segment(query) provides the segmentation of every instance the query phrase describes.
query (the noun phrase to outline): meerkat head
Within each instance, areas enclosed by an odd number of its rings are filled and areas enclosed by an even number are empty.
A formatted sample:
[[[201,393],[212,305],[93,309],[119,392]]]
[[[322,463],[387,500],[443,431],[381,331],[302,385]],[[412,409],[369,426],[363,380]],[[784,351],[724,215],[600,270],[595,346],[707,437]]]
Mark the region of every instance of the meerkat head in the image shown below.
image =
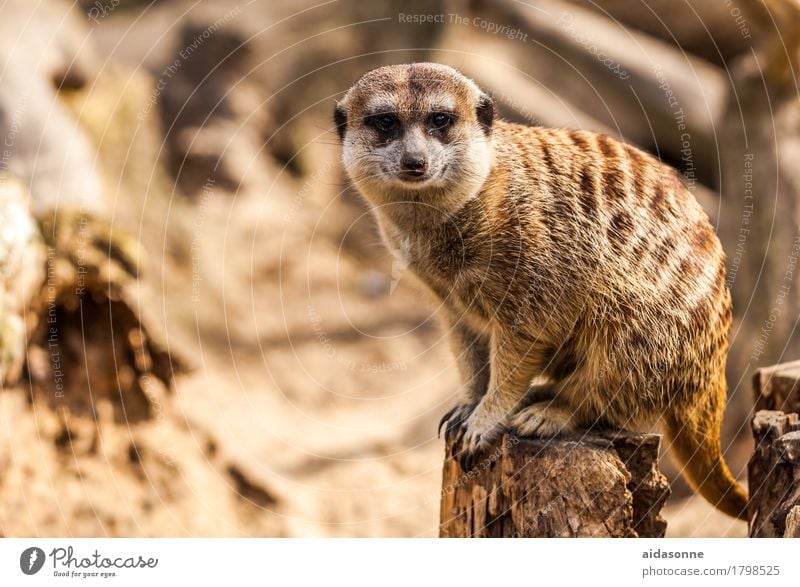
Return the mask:
[[[419,201],[443,211],[455,210],[477,194],[489,173],[491,157],[491,132],[495,111],[492,99],[472,81],[451,67],[429,62],[381,67],[366,73],[349,90],[335,108],[334,121],[343,146],[343,163],[350,177],[365,196],[376,204],[404,201]]]

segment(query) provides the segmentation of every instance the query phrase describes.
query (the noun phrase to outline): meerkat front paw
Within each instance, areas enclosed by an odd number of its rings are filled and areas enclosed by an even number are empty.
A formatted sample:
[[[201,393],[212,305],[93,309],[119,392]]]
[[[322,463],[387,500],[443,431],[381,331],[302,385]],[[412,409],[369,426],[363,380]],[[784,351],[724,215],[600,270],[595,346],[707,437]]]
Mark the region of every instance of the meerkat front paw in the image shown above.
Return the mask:
[[[511,419],[509,427],[512,432],[521,437],[530,436],[544,438],[550,438],[576,430],[572,409],[558,402],[546,401],[532,404],[516,413]]]
[[[501,435],[505,429],[504,422],[488,416],[478,408],[467,419],[463,429],[463,437],[458,457],[461,468],[466,471],[471,470],[497,437]]]

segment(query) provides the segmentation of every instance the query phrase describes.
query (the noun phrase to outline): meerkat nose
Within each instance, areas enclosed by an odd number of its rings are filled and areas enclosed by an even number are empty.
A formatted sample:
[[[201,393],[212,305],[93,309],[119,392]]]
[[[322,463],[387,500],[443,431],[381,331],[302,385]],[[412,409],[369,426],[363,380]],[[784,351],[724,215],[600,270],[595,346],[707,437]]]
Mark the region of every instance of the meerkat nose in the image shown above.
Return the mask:
[[[405,154],[401,160],[401,167],[402,171],[415,175],[422,175],[426,172],[427,166],[427,160],[422,155],[416,154]]]

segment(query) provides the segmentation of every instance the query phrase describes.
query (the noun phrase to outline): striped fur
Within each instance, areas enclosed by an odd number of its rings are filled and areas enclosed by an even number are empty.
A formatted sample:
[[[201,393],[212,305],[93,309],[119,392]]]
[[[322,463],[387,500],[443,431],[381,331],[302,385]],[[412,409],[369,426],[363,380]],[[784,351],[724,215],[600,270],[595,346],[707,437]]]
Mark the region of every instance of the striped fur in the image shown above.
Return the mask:
[[[358,189],[373,206],[386,242],[441,301],[464,380],[464,401],[448,415],[451,424],[465,421],[464,442],[469,454],[479,453],[508,426],[522,434],[547,436],[597,424],[633,429],[661,418],[686,475],[699,492],[728,514],[743,517],[747,495],[735,482],[721,457],[719,433],[726,396],[725,367],[732,306],[725,282],[725,254],[704,212],[674,170],[637,148],[592,132],[522,126],[495,119],[486,113],[487,96],[474,83],[452,69],[431,63],[376,69],[357,82],[337,107],[337,121],[343,141],[345,166]],[[431,178],[418,187],[394,180],[395,160],[408,149],[413,136],[413,148],[430,158]],[[378,139],[364,122],[364,108],[376,102],[395,113],[402,125],[392,140]],[[458,119],[443,137],[424,127],[431,110],[449,102]],[[527,394],[532,380],[547,379],[552,399],[533,401]]]

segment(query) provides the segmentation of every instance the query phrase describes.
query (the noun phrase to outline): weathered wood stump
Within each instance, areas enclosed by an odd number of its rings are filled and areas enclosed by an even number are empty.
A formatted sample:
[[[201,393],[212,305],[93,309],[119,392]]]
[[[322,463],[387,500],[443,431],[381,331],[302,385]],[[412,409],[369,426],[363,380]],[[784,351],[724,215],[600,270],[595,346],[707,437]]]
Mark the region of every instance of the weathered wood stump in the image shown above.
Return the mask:
[[[440,517],[440,537],[663,537],[667,524],[659,513],[670,492],[668,482],[656,467],[660,439],[659,435],[618,432],[588,432],[584,434],[549,440],[521,439],[509,434],[503,436],[470,471],[463,471],[455,457],[461,452],[457,435],[447,435]]]
[[[777,410],[786,413],[800,413],[800,360],[764,368],[758,369],[753,377],[753,387],[756,410]]]
[[[752,424],[756,447],[748,467],[749,484],[751,495],[748,507],[749,517],[749,533],[751,537],[800,537],[800,420],[796,413],[788,414],[777,411],[762,410],[757,413]]]
[[[749,532],[751,537],[800,537],[800,360],[757,370],[753,378],[753,386],[755,406],[759,410],[751,423],[756,447],[748,466],[749,485],[751,494],[749,505]]]

